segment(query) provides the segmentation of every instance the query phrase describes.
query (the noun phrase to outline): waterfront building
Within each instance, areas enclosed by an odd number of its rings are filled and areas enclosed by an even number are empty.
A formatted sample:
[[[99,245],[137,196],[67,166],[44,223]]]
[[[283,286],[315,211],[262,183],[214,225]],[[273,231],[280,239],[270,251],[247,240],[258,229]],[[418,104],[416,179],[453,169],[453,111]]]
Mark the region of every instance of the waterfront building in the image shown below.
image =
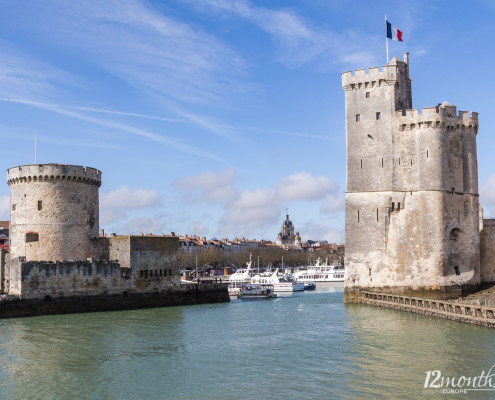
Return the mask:
[[[99,236],[98,188],[101,184],[101,172],[95,168],[58,164],[35,164],[14,167],[7,170],[7,177],[10,188],[10,252],[1,256],[0,280],[3,293],[27,299],[73,296],[121,295],[163,292],[180,284],[179,261],[179,238],[174,236]]]
[[[483,220],[479,203],[476,140],[478,129],[478,116],[477,112],[457,111],[455,106],[447,102],[420,110],[412,108],[411,79],[409,75],[409,55],[405,52],[403,61],[395,57],[380,70],[378,67],[342,73],[342,86],[345,92],[346,149],[345,267],[346,265],[345,302],[359,301],[362,289],[429,297],[456,297],[479,288],[481,283],[495,282],[495,224],[493,220]]]

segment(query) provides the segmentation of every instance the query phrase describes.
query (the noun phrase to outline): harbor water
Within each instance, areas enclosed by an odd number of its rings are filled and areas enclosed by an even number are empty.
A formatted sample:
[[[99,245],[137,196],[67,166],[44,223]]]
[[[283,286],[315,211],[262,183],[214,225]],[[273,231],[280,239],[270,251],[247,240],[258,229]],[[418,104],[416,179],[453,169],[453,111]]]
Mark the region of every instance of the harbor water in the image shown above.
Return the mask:
[[[250,301],[234,300],[229,303],[110,312],[9,319],[0,321],[0,399],[270,399],[443,398],[494,398],[495,391],[485,390],[448,394],[431,383],[440,372],[442,377],[474,377],[488,372],[495,362],[494,330],[425,316],[361,305],[343,305],[343,287],[322,287],[314,291],[302,292],[267,300]]]

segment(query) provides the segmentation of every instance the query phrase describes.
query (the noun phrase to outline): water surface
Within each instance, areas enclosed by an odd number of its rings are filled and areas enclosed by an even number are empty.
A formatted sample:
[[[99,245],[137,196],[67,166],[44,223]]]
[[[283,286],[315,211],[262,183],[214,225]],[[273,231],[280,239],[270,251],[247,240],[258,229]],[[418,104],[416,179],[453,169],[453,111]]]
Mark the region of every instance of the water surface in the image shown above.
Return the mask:
[[[257,301],[236,300],[229,303],[113,312],[80,314],[0,320],[0,399],[237,399],[424,398],[450,398],[445,395],[424,393],[425,371],[439,369],[444,376],[475,376],[494,365],[494,331],[487,328],[363,305],[343,305],[343,288],[325,287],[313,292],[304,292],[271,300]],[[476,392],[476,398],[489,398],[494,392]]]

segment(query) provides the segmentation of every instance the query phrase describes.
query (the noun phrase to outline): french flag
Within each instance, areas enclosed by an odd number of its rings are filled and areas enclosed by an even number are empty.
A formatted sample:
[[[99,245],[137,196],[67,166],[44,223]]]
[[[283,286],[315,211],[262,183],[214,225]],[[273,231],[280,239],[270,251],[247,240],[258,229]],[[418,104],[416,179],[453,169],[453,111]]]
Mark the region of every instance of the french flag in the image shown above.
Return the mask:
[[[402,31],[398,30],[395,26],[393,26],[390,22],[386,21],[387,37],[388,38],[392,40],[399,41],[403,42],[402,37]]]

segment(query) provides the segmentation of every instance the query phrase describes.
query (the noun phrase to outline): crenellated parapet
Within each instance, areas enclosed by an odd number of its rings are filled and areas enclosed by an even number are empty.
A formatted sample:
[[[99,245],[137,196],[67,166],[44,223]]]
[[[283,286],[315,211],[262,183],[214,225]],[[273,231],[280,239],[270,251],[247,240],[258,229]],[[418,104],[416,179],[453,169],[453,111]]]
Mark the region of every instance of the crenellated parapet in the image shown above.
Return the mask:
[[[396,120],[400,131],[427,128],[440,128],[448,131],[452,131],[460,129],[464,131],[470,131],[476,134],[478,131],[478,112],[456,111],[456,107],[446,102],[444,102],[435,107],[423,107],[420,113],[418,109],[399,111],[396,112]]]
[[[398,79],[399,70],[397,65],[385,65],[381,70],[377,67],[368,68],[368,72],[364,69],[360,69],[353,71],[349,71],[342,73],[342,86],[344,91],[364,89],[379,87],[383,85],[394,85]]]
[[[65,181],[72,181],[101,187],[101,171],[94,168],[73,165],[59,164],[53,163],[51,164],[37,164],[12,167],[7,170],[7,182],[9,186],[20,183],[32,182]]]

